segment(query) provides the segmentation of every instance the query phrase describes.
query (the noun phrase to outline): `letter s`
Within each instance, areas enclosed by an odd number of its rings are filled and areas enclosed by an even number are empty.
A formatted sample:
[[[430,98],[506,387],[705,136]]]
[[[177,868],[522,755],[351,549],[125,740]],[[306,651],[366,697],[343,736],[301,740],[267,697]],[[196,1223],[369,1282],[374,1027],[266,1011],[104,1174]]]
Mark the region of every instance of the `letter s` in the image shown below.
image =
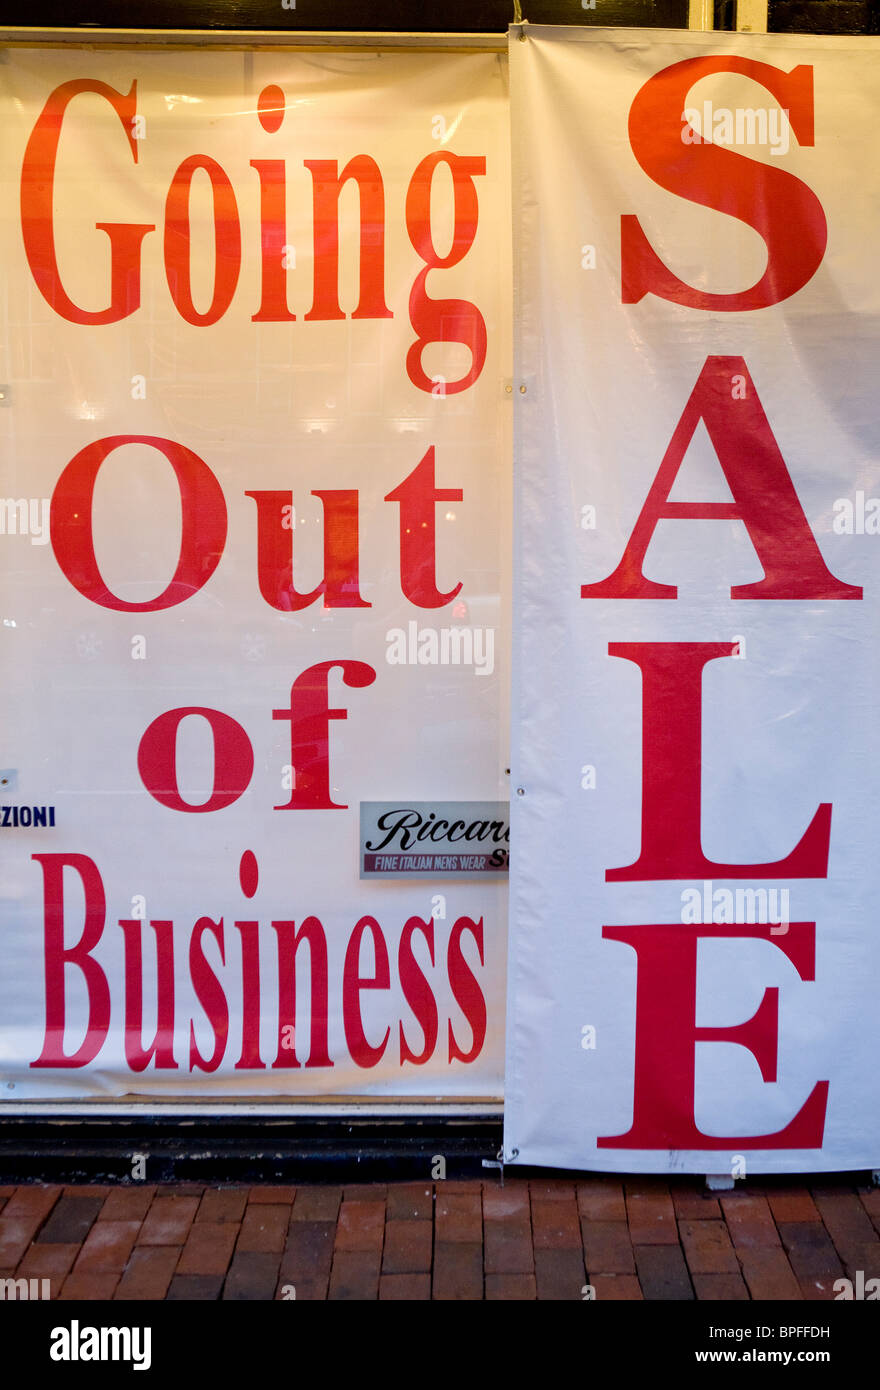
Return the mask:
[[[729,312],[758,309],[776,304],[795,294],[811,279],[821,262],[827,242],[827,225],[821,202],[807,185],[790,173],[713,144],[705,137],[702,143],[684,144],[681,139],[681,120],[690,89],[698,80],[719,72],[735,72],[761,84],[789,113],[790,124],[801,146],[813,146],[813,67],[801,64],[788,73],[768,64],[732,55],[687,59],[656,72],[638,91],[629,113],[629,141],[642,170],[659,186],[690,201],[735,217],[758,232],[766,244],[768,260],[765,272],[749,290],[724,294],[695,290],[677,277],[656,255],[635,215],[621,216],[622,303],[638,303],[647,292],[684,307]]]

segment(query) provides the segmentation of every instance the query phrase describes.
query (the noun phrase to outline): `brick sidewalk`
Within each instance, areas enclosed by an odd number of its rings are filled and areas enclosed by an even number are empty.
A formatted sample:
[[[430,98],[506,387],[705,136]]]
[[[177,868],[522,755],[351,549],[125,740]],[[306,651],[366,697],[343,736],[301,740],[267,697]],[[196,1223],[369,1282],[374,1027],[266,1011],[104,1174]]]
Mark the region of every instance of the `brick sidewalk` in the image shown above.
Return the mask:
[[[333,1187],[51,1186],[0,1187],[0,1278],[48,1278],[53,1298],[106,1300],[235,1299],[296,1299],[581,1299],[591,1284],[597,1299],[730,1300],[830,1299],[837,1278],[880,1278],[880,1190],[837,1182],[803,1186],[754,1183],[719,1197],[706,1194],[702,1180],[589,1176],[577,1181],[506,1179],[503,1189],[498,1180]]]

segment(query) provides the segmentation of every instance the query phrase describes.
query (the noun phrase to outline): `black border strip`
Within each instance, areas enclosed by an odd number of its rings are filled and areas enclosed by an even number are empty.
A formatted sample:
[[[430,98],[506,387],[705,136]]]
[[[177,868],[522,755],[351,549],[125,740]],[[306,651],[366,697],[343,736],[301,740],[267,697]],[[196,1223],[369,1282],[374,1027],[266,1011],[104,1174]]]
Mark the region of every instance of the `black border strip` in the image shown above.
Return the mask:
[[[420,0],[372,0],[368,8],[359,0],[286,0],[253,0],[79,0],[75,16],[66,0],[4,0],[2,25],[82,29],[85,40],[89,28],[204,30],[255,30],[297,33],[301,31],[427,33],[505,33],[515,17],[513,0]],[[523,0],[523,17],[536,24],[688,28],[688,0],[594,0],[591,9],[579,0]]]
[[[437,1157],[444,1159],[446,1178],[481,1178],[499,1174],[494,1164],[502,1144],[502,1121],[498,1115],[456,1117],[300,1118],[205,1116],[194,1111],[191,1117],[150,1115],[96,1119],[40,1119],[9,1117],[0,1118],[0,1184],[33,1183],[151,1183],[192,1182],[211,1186],[226,1183],[374,1182],[405,1179],[431,1181]],[[484,1169],[483,1159],[494,1165]]]

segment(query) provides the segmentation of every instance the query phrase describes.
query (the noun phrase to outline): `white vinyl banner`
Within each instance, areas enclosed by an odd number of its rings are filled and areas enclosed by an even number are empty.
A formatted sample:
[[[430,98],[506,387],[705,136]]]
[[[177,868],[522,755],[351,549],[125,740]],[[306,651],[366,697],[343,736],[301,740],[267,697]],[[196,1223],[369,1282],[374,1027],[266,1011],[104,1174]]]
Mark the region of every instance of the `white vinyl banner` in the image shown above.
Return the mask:
[[[104,1097],[499,1097],[502,1091],[508,835],[510,285],[507,57],[493,54],[61,51],[10,48],[0,69],[2,330],[0,361],[0,857],[0,1102]]]
[[[869,1168],[880,1164],[878,1037],[880,856],[878,604],[880,600],[880,289],[875,250],[880,222],[880,169],[875,152],[880,41],[526,27],[511,36],[514,262],[517,277],[512,879],[504,1154],[509,1162],[605,1170],[728,1173]]]

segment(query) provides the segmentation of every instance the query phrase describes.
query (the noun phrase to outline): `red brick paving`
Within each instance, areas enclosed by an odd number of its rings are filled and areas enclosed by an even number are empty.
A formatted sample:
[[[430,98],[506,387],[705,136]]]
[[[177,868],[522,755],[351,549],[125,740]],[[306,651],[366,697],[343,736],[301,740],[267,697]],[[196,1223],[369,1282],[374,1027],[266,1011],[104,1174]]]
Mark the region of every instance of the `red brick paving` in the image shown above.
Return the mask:
[[[271,1253],[283,1251],[290,1221],[290,1206],[286,1204],[261,1204],[250,1204],[245,1212],[236,1244],[236,1251],[241,1252],[255,1252]]]
[[[153,1200],[138,1237],[138,1244],[163,1246],[183,1245],[197,1211],[200,1200],[193,1196],[167,1195],[158,1194]]]
[[[292,1221],[280,1267],[279,1283],[290,1283],[298,1290],[297,1297],[301,1296],[299,1289],[304,1285],[313,1290],[311,1297],[325,1298],[333,1257],[335,1222]]]
[[[222,1275],[227,1270],[235,1247],[238,1228],[233,1222],[211,1223],[205,1222],[191,1227],[185,1244],[176,1265],[176,1272],[182,1274],[205,1275]]]
[[[531,1205],[532,1216],[533,1241],[535,1250],[544,1249],[578,1249],[581,1245],[581,1234],[576,1203],[573,1195],[552,1201],[538,1200],[533,1196]]]
[[[80,1274],[68,1274],[57,1296],[62,1301],[68,1300],[75,1301],[83,1300],[106,1301],[112,1300],[119,1285],[118,1275],[111,1273],[102,1274],[91,1272]],[[160,1293],[143,1294],[144,1297],[159,1298],[164,1296]],[[52,1296],[56,1297],[53,1286]]]
[[[534,1275],[516,1274],[495,1274],[487,1273],[485,1279],[485,1298],[490,1301],[513,1300],[524,1301],[535,1300],[537,1295]]]
[[[739,1251],[747,1249],[781,1245],[780,1238],[766,1197],[742,1193],[723,1197],[721,1205],[730,1235]]]
[[[679,1230],[686,1261],[691,1274],[739,1274],[739,1263],[726,1228],[722,1221],[679,1221]]]
[[[684,1190],[676,1188],[672,1193],[673,1203],[675,1214],[678,1220],[709,1220],[720,1219],[722,1215],[718,1200],[714,1198],[707,1192],[694,1192],[690,1190]]]
[[[180,1252],[177,1247],[149,1247],[139,1247],[135,1249],[117,1286],[113,1298],[121,1300],[164,1300],[180,1257]],[[74,1273],[65,1283],[65,1289],[71,1279],[82,1278]]]
[[[324,1186],[206,1187],[196,1186],[0,1186],[0,1275],[50,1279],[52,1298],[107,1300],[508,1300],[822,1300],[834,1298],[834,1280],[862,1269],[865,1279],[880,1277],[880,1190],[827,1180],[747,1185],[719,1196],[708,1193],[701,1179],[602,1176],[532,1180],[507,1175],[503,1188],[499,1180]]]
[[[342,1195],[340,1188],[312,1186],[300,1189],[297,1193],[293,1204],[292,1219],[312,1222],[329,1221],[336,1222]]]
[[[524,1220],[505,1219],[485,1219],[483,1231],[483,1262],[486,1275],[532,1275],[534,1271],[534,1260],[531,1229],[527,1214]]]
[[[692,1284],[682,1249],[678,1244],[663,1243],[637,1246],[635,1252],[637,1274],[645,1299],[664,1301],[679,1301],[692,1300],[694,1296]]]
[[[249,1190],[248,1200],[249,1204],[283,1204],[292,1205],[296,1190],[293,1186],[266,1186],[264,1187],[254,1187]]]
[[[777,1223],[795,1223],[815,1221],[820,1223],[821,1217],[809,1192],[801,1189],[779,1191],[770,1193],[768,1199],[772,1214]]]
[[[459,1241],[452,1243],[435,1243],[432,1288],[432,1296],[435,1300],[452,1301],[471,1301],[482,1300],[484,1295],[483,1280],[482,1245]]]
[[[626,1225],[623,1221],[591,1221],[584,1219],[581,1224],[582,1238],[587,1267],[593,1275],[635,1275],[634,1257]]]
[[[141,1223],[137,1221],[100,1221],[92,1226],[76,1260],[75,1271],[80,1273],[92,1270],[103,1272],[117,1271],[120,1275],[125,1269],[139,1233]]]
[[[628,1182],[625,1186],[627,1216],[633,1245],[678,1244],[675,1214],[672,1199],[665,1184],[648,1179],[637,1182]]]
[[[530,1207],[529,1184],[522,1182],[507,1182],[506,1185],[483,1183],[482,1208],[484,1221],[512,1219],[519,1225],[522,1221],[528,1226],[530,1218]]]
[[[473,1193],[447,1193],[442,1186],[438,1187],[435,1212],[436,1238],[439,1243],[462,1243],[471,1244],[482,1241],[482,1208],[480,1187],[476,1185]]]
[[[727,1301],[744,1301],[749,1299],[749,1293],[740,1273],[731,1274],[693,1274],[693,1285],[698,1300]]]
[[[642,1301],[644,1296],[637,1278],[633,1275],[592,1275],[591,1282],[596,1300],[605,1299],[619,1301]]]
[[[143,1222],[150,1208],[157,1191],[155,1186],[139,1186],[135,1187],[114,1189],[106,1199],[98,1217],[98,1222],[113,1220]]]
[[[803,1297],[797,1280],[782,1248],[775,1247],[757,1248],[742,1252],[741,1257],[743,1275],[752,1299],[757,1301],[799,1299]]]
[[[243,1251],[237,1250],[226,1275],[222,1297],[227,1300],[270,1301],[274,1299],[277,1286],[281,1254],[264,1251]]]
[[[167,1301],[214,1301],[219,1299],[224,1285],[224,1276],[215,1276],[175,1275],[172,1279],[165,1297]]]
[[[535,1273],[538,1299],[559,1301],[582,1300],[585,1296],[584,1290],[588,1288],[585,1272],[583,1252],[578,1248],[555,1247],[535,1250]]]
[[[626,1221],[626,1207],[622,1183],[616,1178],[596,1177],[577,1183],[577,1200],[581,1216],[594,1220]]]
[[[328,1300],[371,1301],[378,1299],[381,1256],[380,1250],[337,1250],[334,1255],[328,1295]]]
[[[399,1274],[430,1273],[433,1249],[432,1238],[432,1224],[430,1220],[391,1220],[385,1225],[382,1270],[384,1274]]]
[[[17,1269],[18,1277],[48,1277],[58,1288],[63,1279],[70,1271],[82,1248],[76,1244],[53,1244],[45,1243],[32,1245],[25,1254]]]
[[[386,1213],[388,1219],[433,1220],[433,1189],[430,1183],[415,1184],[405,1183],[387,1188]]]
[[[230,1223],[241,1222],[248,1198],[248,1189],[240,1188],[216,1188],[207,1190],[203,1195],[195,1217],[195,1222]]]
[[[376,1252],[381,1254],[385,1220],[385,1202],[383,1193],[382,1200],[344,1200],[340,1208],[336,1229],[335,1250],[341,1252]]]
[[[428,1301],[431,1296],[431,1277],[429,1273],[419,1274],[383,1274],[380,1279],[379,1290],[379,1301]]]
[[[54,1206],[48,1218],[36,1237],[38,1243],[80,1243],[85,1239],[103,1204],[103,1197],[89,1196],[79,1197],[64,1194]]]
[[[872,1246],[876,1233],[864,1208],[855,1193],[815,1193],[815,1201],[823,1222],[841,1258],[846,1261],[852,1252],[857,1262],[861,1257],[861,1251]]]

